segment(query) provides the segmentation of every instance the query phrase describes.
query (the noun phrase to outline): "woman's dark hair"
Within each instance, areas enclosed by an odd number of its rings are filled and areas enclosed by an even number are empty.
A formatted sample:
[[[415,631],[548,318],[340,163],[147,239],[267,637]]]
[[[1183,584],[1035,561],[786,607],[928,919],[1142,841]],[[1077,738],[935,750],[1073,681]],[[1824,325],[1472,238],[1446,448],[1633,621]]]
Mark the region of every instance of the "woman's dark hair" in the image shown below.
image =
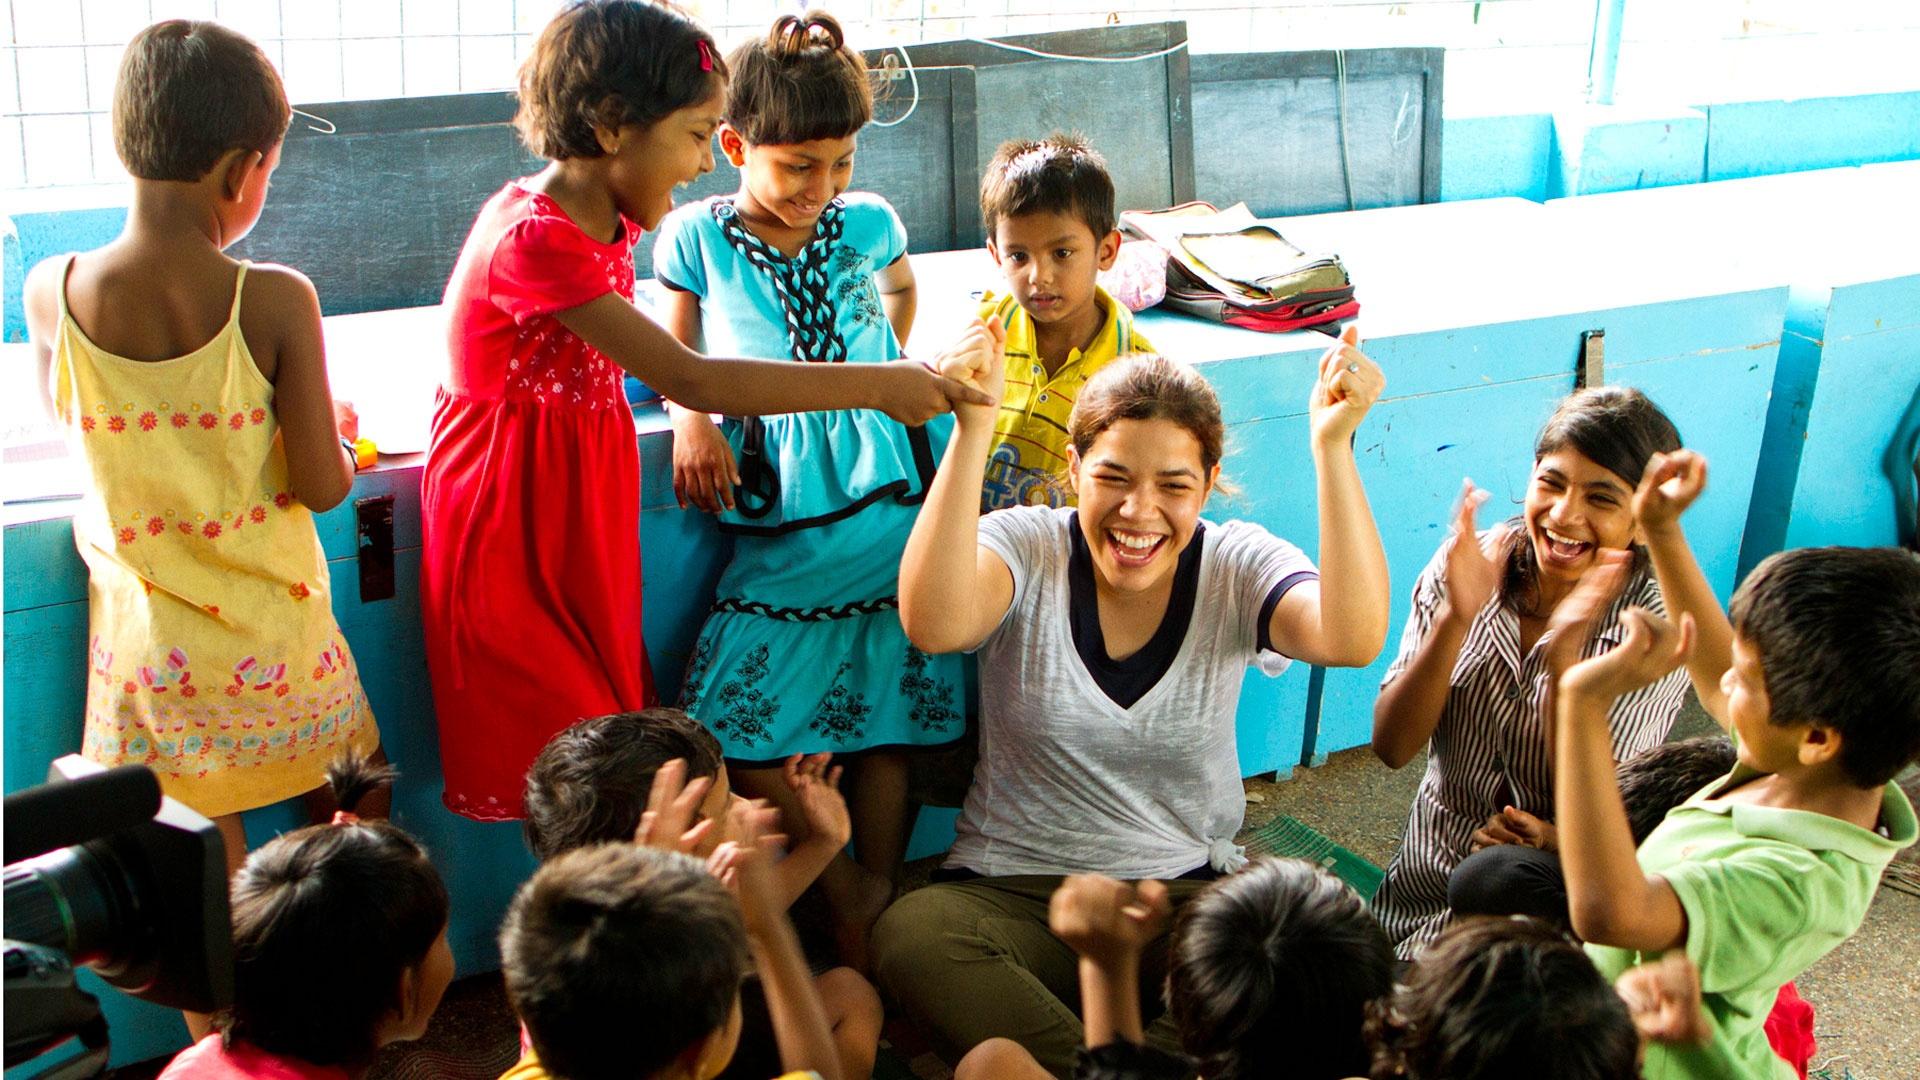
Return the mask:
[[[710,35],[696,21],[670,4],[637,0],[575,0],[556,15],[539,36],[519,71],[519,108],[514,122],[528,148],[537,155],[554,160],[604,156],[594,128],[649,127],[674,111],[705,101],[723,85],[728,72]]]
[[[1738,758],[1731,742],[1723,733],[1657,745],[1617,765],[1616,777],[1636,848],[1666,817],[1711,782],[1731,772]]]
[[[523,797],[525,838],[533,854],[542,861],[581,846],[632,838],[647,805],[656,772],[669,761],[679,758],[687,762],[686,781],[715,776],[723,765],[722,750],[714,735],[679,709],[656,707],[579,721],[556,735],[541,751],[528,771]]]
[[[1068,426],[1069,442],[1083,459],[1101,434],[1121,420],[1166,419],[1187,430],[1199,442],[1203,469],[1210,470],[1223,458],[1225,429],[1219,399],[1210,384],[1194,369],[1154,354],[1139,354],[1120,358],[1097,373],[1083,387],[1071,413]]]
[[[239,148],[269,155],[285,135],[292,114],[281,79],[268,58],[252,40],[213,21],[167,20],[141,30],[126,47],[115,82],[112,106],[112,128],[116,150],[131,176],[146,180],[194,182],[205,176],[227,152]]]
[[[1680,435],[1670,419],[1643,393],[1630,387],[1604,386],[1576,391],[1561,402],[1538,435],[1533,453],[1536,464],[1548,455],[1570,448],[1623,480],[1630,491],[1637,487],[1650,459],[1657,453],[1679,450],[1682,446]],[[1500,604],[1517,614],[1538,615],[1538,565],[1530,543],[1515,543],[1502,576],[1499,593]],[[1633,577],[1646,573],[1648,562],[1644,547],[1633,544]]]
[[[764,38],[742,44],[729,54],[728,64],[732,73],[723,117],[752,145],[783,145],[854,136],[873,118],[873,95],[863,55],[847,46],[841,24],[825,11],[812,10],[801,16],[789,14],[778,17]]]
[[[1244,1080],[1284,1076],[1308,1080],[1353,1077],[1367,1070],[1368,1055],[1363,1035],[1368,1003],[1391,992],[1394,957],[1390,944],[1362,899],[1337,877],[1298,859],[1267,859],[1213,885],[1183,907],[1172,934],[1166,997],[1184,1049],[1207,1080]]]
[[[228,1046],[237,1041],[316,1065],[355,1066],[375,1056],[380,1018],[400,1006],[402,973],[421,964],[447,925],[450,901],[440,876],[417,841],[387,820],[342,818],[339,823],[311,826],[281,836],[252,853],[234,877],[232,892],[235,1000],[215,1021]],[[397,775],[391,767],[375,767],[355,753],[332,764],[327,778],[344,815]]]
[[[1624,1003],[1582,950],[1566,935],[1542,922],[1525,917],[1485,917],[1459,921],[1419,958],[1405,984],[1388,1001],[1374,1005],[1366,1030],[1374,1055],[1371,1076],[1377,1080],[1527,1080],[1546,1076],[1561,1080],[1636,1080],[1639,1076],[1639,1035]]]

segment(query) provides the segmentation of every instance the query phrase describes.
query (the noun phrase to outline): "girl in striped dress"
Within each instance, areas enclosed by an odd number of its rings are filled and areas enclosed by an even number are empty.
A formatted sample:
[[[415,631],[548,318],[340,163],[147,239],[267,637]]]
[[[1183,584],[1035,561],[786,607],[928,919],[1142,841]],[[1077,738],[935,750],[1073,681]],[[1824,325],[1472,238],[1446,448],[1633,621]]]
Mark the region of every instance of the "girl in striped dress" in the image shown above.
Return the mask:
[[[1403,959],[1412,959],[1442,931],[1448,918],[1448,878],[1472,850],[1509,843],[1541,850],[1543,863],[1555,848],[1547,696],[1566,651],[1553,650],[1548,627],[1556,609],[1608,548],[1633,552],[1629,581],[1577,655],[1593,656],[1619,644],[1621,612],[1633,605],[1664,614],[1664,605],[1639,537],[1630,499],[1650,458],[1681,447],[1676,427],[1646,396],[1631,388],[1603,387],[1579,391],[1562,402],[1537,438],[1533,471],[1520,517],[1477,533],[1473,515],[1487,495],[1465,481],[1453,531],[1416,582],[1400,651],[1388,670],[1375,708],[1373,748],[1386,765],[1399,769],[1424,746],[1429,758],[1399,849],[1373,902],[1375,913]],[[1665,740],[1686,691],[1684,671],[1617,701],[1610,718],[1616,760],[1625,760]]]

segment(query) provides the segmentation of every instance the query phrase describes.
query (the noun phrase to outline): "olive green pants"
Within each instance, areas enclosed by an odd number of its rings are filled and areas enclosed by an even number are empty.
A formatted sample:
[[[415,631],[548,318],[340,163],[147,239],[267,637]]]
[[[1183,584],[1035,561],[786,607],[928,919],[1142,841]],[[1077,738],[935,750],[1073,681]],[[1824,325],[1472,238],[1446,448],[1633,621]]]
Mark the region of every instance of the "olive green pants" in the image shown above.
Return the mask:
[[[1055,1076],[1069,1077],[1082,1038],[1077,954],[1048,930],[1048,900],[1063,879],[1058,876],[1012,876],[933,884],[900,897],[880,918],[873,935],[875,973],[884,995],[934,1041],[936,1050],[951,1063],[988,1038],[1003,1037],[1019,1043]],[[1141,960],[1141,996],[1148,1041],[1167,1050],[1179,1049],[1170,1018],[1161,1015],[1168,935],[1162,933],[1145,951]],[[1204,888],[1208,882],[1184,879],[1167,882],[1176,909]]]

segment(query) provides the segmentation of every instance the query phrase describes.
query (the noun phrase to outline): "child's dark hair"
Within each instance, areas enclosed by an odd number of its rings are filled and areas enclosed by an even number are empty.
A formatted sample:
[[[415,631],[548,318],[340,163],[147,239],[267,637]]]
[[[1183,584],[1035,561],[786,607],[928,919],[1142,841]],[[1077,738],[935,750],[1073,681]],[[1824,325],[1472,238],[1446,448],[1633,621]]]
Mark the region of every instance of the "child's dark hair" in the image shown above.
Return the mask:
[[[1838,732],[1842,738],[1840,764],[1850,782],[1864,788],[1880,788],[1920,756],[1920,556],[1897,548],[1824,547],[1792,550],[1775,554],[1756,567],[1735,593],[1730,613],[1736,637],[1757,654],[1773,724],[1812,723]]]
[[[116,151],[130,174],[140,180],[196,182],[204,177],[228,151],[238,148],[268,154],[284,139],[292,114],[281,78],[259,46],[243,35],[211,21],[167,20],[145,28],[128,44],[120,65],[113,94],[112,127]]]
[[[720,744],[706,728],[680,710],[658,707],[582,720],[555,735],[536,758],[528,771],[523,798],[525,838],[534,855],[543,861],[574,848],[611,841],[630,841],[646,808],[656,771],[674,758],[687,761],[687,780],[716,776],[723,764]]]
[[[1368,1003],[1391,992],[1394,958],[1389,942],[1361,898],[1340,879],[1298,859],[1266,859],[1211,886],[1182,908],[1172,935],[1167,983],[1168,1005],[1184,1049],[1207,1080],[1239,1080],[1283,1076],[1310,1080],[1352,1077],[1365,1072],[1369,1061],[1363,1035]]]
[[[1620,764],[1615,772],[1636,848],[1664,820],[1665,816],[1710,783],[1732,771],[1737,756],[1730,740],[1723,735],[1710,735],[1654,746]]]
[[[1211,385],[1195,369],[1152,353],[1123,356],[1100,371],[1084,385],[1069,417],[1068,440],[1083,459],[1101,434],[1121,420],[1166,419],[1184,428],[1199,442],[1203,468],[1210,471],[1223,456],[1225,431],[1219,400]]]
[[[646,128],[675,111],[702,102],[719,90],[728,73],[711,36],[695,20],[670,4],[645,0],[573,0],[542,31],[519,71],[519,107],[514,121],[524,143],[536,155],[555,160],[604,156],[594,129],[635,125]]]
[[[1013,140],[1002,143],[989,163],[982,178],[980,202],[985,232],[992,239],[999,219],[1038,213],[1055,213],[1076,217],[1086,224],[1096,241],[1106,238],[1115,229],[1115,188],[1104,158],[1078,134],[1056,132],[1042,140]]]
[[[691,1045],[727,1023],[748,966],[747,942],[737,906],[723,886],[690,857],[618,842],[577,849],[546,862],[514,896],[500,935],[506,990],[545,1070],[557,1080],[622,1080],[655,1074]]]
[[[1542,922],[1524,917],[1487,917],[1459,921],[1421,956],[1404,984],[1387,1003],[1376,1005],[1367,1027],[1375,1055],[1371,1075],[1376,1080],[1405,1077],[1409,1080],[1500,1080],[1539,1077],[1561,1080],[1638,1080],[1639,1036],[1623,1001],[1572,939]]]
[[[215,1020],[229,1046],[236,1041],[317,1065],[360,1066],[375,1056],[380,1018],[398,1006],[402,973],[421,964],[447,925],[450,901],[441,878],[417,840],[386,820],[341,818],[337,824],[313,825],[282,836],[253,852],[235,876],[231,890],[236,1000]],[[351,753],[331,766],[327,775],[340,811],[348,815],[368,794],[392,782],[396,771]]]
[[[812,10],[802,16],[780,15],[764,38],[742,44],[729,54],[728,63],[732,73],[723,117],[752,145],[786,145],[824,139],[853,137],[873,118],[873,95],[863,55],[847,46],[840,23],[824,11]]]
[[[1630,387],[1606,386],[1578,390],[1563,400],[1541,430],[1534,449],[1535,462],[1563,449],[1572,449],[1623,480],[1630,492],[1637,487],[1648,463],[1655,454],[1682,449],[1681,437],[1670,419],[1644,393]],[[1501,605],[1519,614],[1538,615],[1538,568],[1531,544],[1515,543],[1502,577],[1499,594]],[[1635,577],[1647,572],[1648,559],[1644,548],[1636,544],[1632,549],[1634,557],[1632,573]]]

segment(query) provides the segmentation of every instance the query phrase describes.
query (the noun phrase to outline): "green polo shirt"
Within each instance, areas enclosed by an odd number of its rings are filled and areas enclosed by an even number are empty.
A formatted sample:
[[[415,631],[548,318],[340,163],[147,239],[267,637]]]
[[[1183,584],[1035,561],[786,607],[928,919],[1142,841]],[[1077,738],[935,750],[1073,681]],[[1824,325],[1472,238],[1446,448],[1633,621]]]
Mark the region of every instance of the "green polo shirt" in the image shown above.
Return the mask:
[[[1762,1028],[1780,987],[1851,936],[1859,928],[1884,869],[1898,851],[1916,843],[1916,813],[1905,795],[1890,782],[1883,791],[1879,824],[1886,836],[1821,813],[1715,801],[1715,797],[1761,775],[1741,764],[1728,777],[1702,790],[1668,815],[1637,850],[1643,871],[1663,877],[1676,893],[1688,917],[1686,953],[1699,970],[1704,1003],[1714,1029],[1713,1041],[1700,1049],[1649,1045],[1643,1073],[1647,1080],[1772,1077],[1793,1080],[1794,1069],[1772,1051]],[[1586,951],[1609,981],[1656,955],[1590,944]]]

